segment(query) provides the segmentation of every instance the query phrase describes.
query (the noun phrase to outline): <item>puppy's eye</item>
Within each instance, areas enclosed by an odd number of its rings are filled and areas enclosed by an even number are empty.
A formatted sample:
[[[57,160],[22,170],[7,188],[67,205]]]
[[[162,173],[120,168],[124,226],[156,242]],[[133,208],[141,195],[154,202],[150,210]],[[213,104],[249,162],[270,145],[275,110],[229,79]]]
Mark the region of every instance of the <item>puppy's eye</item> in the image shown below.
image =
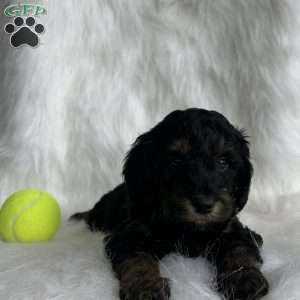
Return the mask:
[[[179,166],[181,162],[181,160],[179,159],[172,159],[169,163],[169,165],[168,163],[169,168],[175,168]]]
[[[222,172],[227,170],[229,166],[229,164],[227,160],[225,160],[227,159],[223,157],[223,158],[218,159],[217,164],[218,170],[222,171]]]

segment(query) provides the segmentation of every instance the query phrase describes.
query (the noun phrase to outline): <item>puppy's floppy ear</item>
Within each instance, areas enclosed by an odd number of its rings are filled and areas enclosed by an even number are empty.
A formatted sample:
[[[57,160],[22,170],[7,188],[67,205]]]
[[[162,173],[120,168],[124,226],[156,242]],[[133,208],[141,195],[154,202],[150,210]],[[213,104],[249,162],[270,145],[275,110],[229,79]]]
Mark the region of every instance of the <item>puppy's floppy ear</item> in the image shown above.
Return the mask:
[[[162,178],[162,168],[163,163],[161,153],[161,145],[169,134],[170,128],[174,128],[178,123],[181,124],[180,118],[185,113],[179,110],[175,110],[169,114],[160,122],[154,127],[147,132],[139,136],[128,153],[126,157],[123,169],[123,173],[129,194],[132,199],[137,199],[141,202],[149,199],[154,202],[160,191],[160,185]]]
[[[125,181],[130,197],[133,199],[145,200],[145,198],[149,198],[155,191],[156,182],[159,168],[157,158],[157,154],[155,149],[155,145],[154,141],[152,137],[153,133],[150,131],[146,133],[139,136],[128,153],[126,157],[123,169],[123,173]]]
[[[237,187],[236,196],[238,203],[237,202],[240,211],[243,207],[244,207],[248,200],[248,196],[250,188],[251,180],[253,173],[253,167],[250,161],[250,158],[249,143],[247,139],[248,138],[245,134],[245,130],[239,130],[240,152],[242,156],[242,165],[239,171],[237,182],[238,183]]]

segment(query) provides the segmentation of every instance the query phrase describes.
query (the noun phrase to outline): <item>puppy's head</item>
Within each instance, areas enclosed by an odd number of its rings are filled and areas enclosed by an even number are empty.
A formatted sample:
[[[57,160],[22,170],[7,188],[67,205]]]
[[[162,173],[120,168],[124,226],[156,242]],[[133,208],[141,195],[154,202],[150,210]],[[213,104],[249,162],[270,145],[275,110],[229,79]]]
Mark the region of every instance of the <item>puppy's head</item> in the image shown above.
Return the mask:
[[[190,222],[200,224],[224,222],[228,220],[243,208],[247,201],[252,172],[252,168],[249,158],[248,144],[242,133],[230,124],[224,116],[214,111],[209,111],[202,109],[190,109],[183,111],[175,111],[171,113],[152,129],[139,137],[128,154],[125,162],[123,172],[129,195],[137,214],[145,216],[166,217],[174,219],[180,222]]]

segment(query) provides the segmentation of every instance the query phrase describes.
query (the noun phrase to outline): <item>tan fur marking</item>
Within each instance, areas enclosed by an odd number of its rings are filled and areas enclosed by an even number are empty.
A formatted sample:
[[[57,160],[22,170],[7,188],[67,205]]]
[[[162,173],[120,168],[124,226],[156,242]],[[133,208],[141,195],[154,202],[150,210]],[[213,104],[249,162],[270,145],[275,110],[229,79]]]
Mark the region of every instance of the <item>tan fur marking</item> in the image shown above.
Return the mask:
[[[160,275],[158,262],[149,255],[144,254],[140,254],[135,257],[125,260],[118,268],[118,272],[120,279],[121,289],[129,290],[132,289],[138,289],[139,287],[146,290],[155,287],[159,287],[160,281]]]
[[[187,153],[191,150],[191,146],[188,140],[183,138],[177,140],[171,145],[170,150],[176,151],[182,153]]]
[[[230,197],[227,193],[223,193],[220,197],[216,202],[210,213],[205,214],[201,214],[197,212],[191,203],[187,200],[183,208],[185,212],[184,217],[185,221],[198,224],[208,224],[212,222],[221,222],[227,219],[232,213],[232,207],[230,199]]]

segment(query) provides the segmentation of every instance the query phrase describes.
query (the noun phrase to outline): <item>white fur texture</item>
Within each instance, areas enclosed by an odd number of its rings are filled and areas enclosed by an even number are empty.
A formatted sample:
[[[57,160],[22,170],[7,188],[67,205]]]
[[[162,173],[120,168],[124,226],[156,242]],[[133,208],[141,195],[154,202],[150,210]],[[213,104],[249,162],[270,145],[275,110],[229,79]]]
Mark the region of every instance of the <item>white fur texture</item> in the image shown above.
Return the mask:
[[[12,19],[0,16],[0,203],[14,191],[31,186],[47,190],[57,197],[62,207],[65,220],[72,212],[91,207],[104,192],[120,182],[123,157],[136,136],[148,129],[173,109],[195,106],[221,111],[238,127],[245,128],[250,137],[252,159],[255,170],[250,202],[241,218],[265,237],[264,253],[265,263],[263,268],[271,284],[270,300],[300,300],[300,198],[300,3],[296,0],[220,0],[92,0],[86,1],[54,0],[42,2],[48,9],[48,16],[39,18],[46,28],[38,48],[21,47],[17,49],[10,48],[8,36],[1,28]],[[1,251],[0,272],[0,299],[97,299],[110,300],[117,299],[118,286],[102,248],[101,235],[89,233],[82,224],[65,224],[53,242],[40,245],[17,245],[0,243]],[[192,260],[173,255],[165,258],[161,265],[161,272],[172,279],[173,300],[220,299],[212,288],[213,270],[201,259]],[[1,1],[0,9],[16,1]]]

